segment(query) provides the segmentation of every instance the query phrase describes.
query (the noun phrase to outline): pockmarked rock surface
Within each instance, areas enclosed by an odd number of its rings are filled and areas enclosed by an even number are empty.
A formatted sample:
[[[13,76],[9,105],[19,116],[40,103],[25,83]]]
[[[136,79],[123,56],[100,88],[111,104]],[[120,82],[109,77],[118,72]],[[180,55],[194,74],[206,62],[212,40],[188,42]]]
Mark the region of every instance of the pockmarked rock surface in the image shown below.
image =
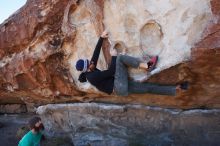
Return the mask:
[[[0,25],[0,104],[26,104],[30,110],[42,104],[68,102],[102,102],[126,104],[139,104],[177,108],[220,108],[220,60],[219,62],[220,55],[219,51],[220,45],[220,4],[219,0],[187,0],[183,1],[171,0],[142,0],[138,1],[134,0],[123,1],[107,0],[28,0],[24,6]],[[119,53],[126,54],[146,60],[145,55],[159,55],[159,62],[157,66],[160,72],[150,77],[146,76],[146,72],[138,70],[130,70],[129,72],[134,81],[140,78],[149,79],[146,81],[167,84],[173,84],[183,81],[190,81],[190,89],[186,92],[182,93],[178,93],[176,97],[163,96],[147,94],[139,95],[131,95],[127,97],[119,97],[112,95],[107,95],[98,91],[88,83],[81,84],[78,80],[79,73],[77,73],[74,66],[77,59],[82,58],[90,58],[99,36],[105,28],[109,31],[109,41],[104,41],[98,66],[101,70],[106,68],[111,59],[109,52],[109,48],[116,48]]]
[[[220,110],[191,110],[185,111],[174,109],[168,109],[156,108],[140,105],[115,105],[91,103],[77,103],[73,104],[51,104],[39,107],[37,111],[41,116],[46,128],[46,131],[51,135],[67,136],[71,137],[73,144],[79,146],[84,146],[88,145],[97,146],[133,146],[140,145],[138,146],[155,145],[198,145],[202,146],[213,145],[218,145],[220,141],[220,137],[219,133],[220,127],[219,123],[220,119]]]

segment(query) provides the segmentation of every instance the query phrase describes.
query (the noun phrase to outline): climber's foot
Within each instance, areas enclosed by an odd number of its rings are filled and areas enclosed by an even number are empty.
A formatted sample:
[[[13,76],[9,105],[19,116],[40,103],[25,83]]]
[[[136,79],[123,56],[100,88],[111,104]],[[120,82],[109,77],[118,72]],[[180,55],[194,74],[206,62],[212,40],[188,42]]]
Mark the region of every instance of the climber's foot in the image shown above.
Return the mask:
[[[153,56],[147,64],[148,64],[148,71],[150,72],[155,69],[158,59],[158,56],[154,56],[154,58]]]
[[[187,81],[185,81],[179,84],[177,84],[176,89],[179,90],[187,90],[189,87],[189,82]]]

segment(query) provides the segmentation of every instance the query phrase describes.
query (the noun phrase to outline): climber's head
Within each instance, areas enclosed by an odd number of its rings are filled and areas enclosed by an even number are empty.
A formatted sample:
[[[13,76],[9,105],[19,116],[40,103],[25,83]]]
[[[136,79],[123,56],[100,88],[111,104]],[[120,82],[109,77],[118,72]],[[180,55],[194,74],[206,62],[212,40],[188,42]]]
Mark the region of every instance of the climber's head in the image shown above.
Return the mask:
[[[42,122],[41,123],[41,118],[39,117],[34,117],[30,119],[29,122],[29,126],[30,130],[34,130],[34,132],[38,132],[42,130],[44,130],[44,126]]]
[[[87,59],[79,59],[76,63],[76,65],[75,66],[77,70],[82,72],[86,72],[89,66],[89,60]]]

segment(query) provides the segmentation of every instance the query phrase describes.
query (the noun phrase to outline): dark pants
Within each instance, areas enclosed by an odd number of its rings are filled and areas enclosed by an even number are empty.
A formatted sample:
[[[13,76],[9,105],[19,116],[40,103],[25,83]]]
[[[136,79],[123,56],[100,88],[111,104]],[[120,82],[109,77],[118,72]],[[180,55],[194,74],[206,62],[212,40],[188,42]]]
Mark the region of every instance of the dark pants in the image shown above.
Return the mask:
[[[117,57],[116,64],[116,70],[114,84],[114,89],[117,95],[123,96],[127,96],[130,93],[147,93],[165,95],[175,95],[176,93],[176,86],[168,85],[162,85],[151,83],[143,83],[131,81],[128,80],[128,67],[138,68],[138,67],[141,62],[139,59],[130,56],[124,55],[120,55]]]

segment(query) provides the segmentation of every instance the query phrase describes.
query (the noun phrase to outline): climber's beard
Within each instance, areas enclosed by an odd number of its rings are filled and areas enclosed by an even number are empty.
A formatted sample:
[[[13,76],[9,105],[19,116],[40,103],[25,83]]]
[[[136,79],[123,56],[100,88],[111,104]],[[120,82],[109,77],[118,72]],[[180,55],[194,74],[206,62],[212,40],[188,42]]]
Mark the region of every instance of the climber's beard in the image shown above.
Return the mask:
[[[36,125],[34,128],[35,132],[40,132],[38,131],[44,130],[44,125],[41,123],[38,128]]]

